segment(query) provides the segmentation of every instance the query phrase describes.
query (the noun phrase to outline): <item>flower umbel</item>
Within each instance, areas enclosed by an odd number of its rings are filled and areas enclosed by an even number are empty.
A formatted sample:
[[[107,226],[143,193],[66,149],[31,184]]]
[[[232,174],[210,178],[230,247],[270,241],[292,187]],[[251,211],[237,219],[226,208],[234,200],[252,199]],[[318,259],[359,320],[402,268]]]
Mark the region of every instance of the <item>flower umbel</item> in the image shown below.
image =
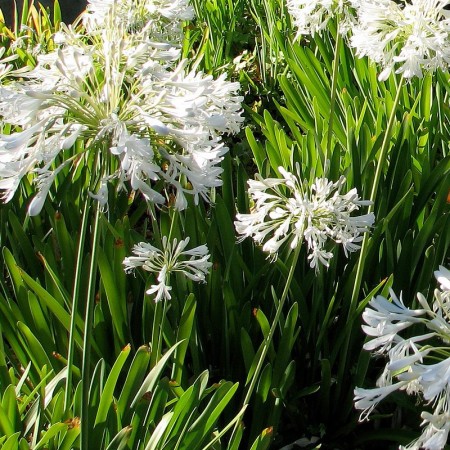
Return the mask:
[[[297,29],[297,37],[304,35],[310,35],[319,34],[326,29],[329,20],[341,13],[345,23],[345,21],[350,18],[349,9],[349,2],[345,0],[287,0],[287,6],[293,20],[294,25]],[[341,30],[345,30],[349,27],[341,24]]]
[[[206,245],[202,245],[189,250],[185,250],[189,242],[189,237],[179,241],[175,238],[171,243],[165,235],[162,240],[162,250],[148,243],[142,242],[134,246],[133,253],[137,256],[132,256],[125,258],[123,262],[126,272],[130,272],[137,267],[141,267],[145,270],[157,274],[157,278],[158,284],[153,285],[145,292],[148,294],[156,294],[155,298],[155,302],[171,299],[170,275],[178,271],[191,280],[198,282],[205,282],[205,278],[212,264],[209,260],[210,256]]]
[[[280,172],[284,178],[272,178],[264,179],[258,175],[256,180],[249,180],[249,193],[255,203],[251,214],[237,214],[235,225],[237,232],[245,237],[252,236],[255,241],[260,244],[264,242],[263,249],[276,257],[280,247],[284,242],[289,241],[291,248],[296,248],[305,239],[309,254],[310,266],[318,270],[319,262],[328,267],[332,253],[326,250],[326,245],[329,240],[342,244],[345,254],[358,250],[362,239],[361,233],[369,231],[374,221],[373,213],[357,216],[351,216],[352,213],[370,202],[360,200],[355,188],[344,194],[340,194],[345,182],[344,176],[334,183],[325,178],[317,178],[310,187],[306,181],[301,182],[299,177],[279,167]]]
[[[355,408],[362,409],[361,420],[366,418],[386,396],[397,390],[405,390],[409,394],[420,394],[426,402],[432,406],[433,414],[426,411],[421,412],[424,428],[421,436],[406,447],[400,449],[412,449],[441,450],[446,444],[450,430],[450,352],[448,346],[450,342],[450,319],[447,302],[450,292],[450,271],[441,266],[435,273],[441,289],[435,289],[433,305],[430,306],[424,296],[418,293],[417,297],[422,308],[414,310],[408,308],[391,292],[393,303],[380,296],[372,300],[363,314],[363,318],[367,325],[362,328],[371,339],[363,346],[367,350],[378,349],[377,353],[385,355],[389,358],[384,371],[377,383],[378,387],[373,389],[355,388]],[[420,323],[427,329],[426,333],[404,339],[399,333],[414,324]],[[436,346],[436,339],[440,340],[446,345]]]
[[[423,70],[432,71],[438,68],[447,69],[450,62],[450,20],[449,13],[445,8],[449,2],[445,0],[417,0],[396,2],[392,0],[352,0],[357,12],[358,22],[353,29],[353,35],[350,41],[352,46],[356,48],[356,54],[360,57],[367,56],[373,61],[381,64],[384,70],[379,75],[379,80],[386,80],[396,65],[396,73],[401,73],[405,78],[422,77]]]
[[[93,173],[91,191],[103,180],[103,192],[93,193],[94,197],[107,201],[106,186],[114,183],[118,190],[130,187],[132,191],[139,191],[148,202],[162,204],[167,202],[169,195],[166,188],[176,192],[176,209],[187,208],[186,194],[192,194],[197,205],[200,198],[208,201],[210,188],[221,185],[221,162],[228,149],[221,140],[224,133],[236,133],[243,122],[241,104],[243,98],[238,95],[239,83],[226,81],[225,74],[217,78],[188,68],[189,61],[180,59],[180,46],[183,21],[192,17],[193,11],[186,0],[91,0],[83,17],[86,27],[82,35],[75,34],[71,28],[63,27],[56,39],[57,49],[51,53],[38,55],[36,67],[23,75],[21,80],[11,82],[0,87],[0,120],[22,130],[8,135],[0,135],[0,190],[5,201],[10,201],[25,175],[45,173],[45,183],[36,177],[39,197],[29,214],[39,214],[58,168],[73,157],[75,152],[100,154],[99,173]],[[8,66],[0,67],[0,79],[8,74]],[[73,145],[78,138],[85,144],[77,149]]]

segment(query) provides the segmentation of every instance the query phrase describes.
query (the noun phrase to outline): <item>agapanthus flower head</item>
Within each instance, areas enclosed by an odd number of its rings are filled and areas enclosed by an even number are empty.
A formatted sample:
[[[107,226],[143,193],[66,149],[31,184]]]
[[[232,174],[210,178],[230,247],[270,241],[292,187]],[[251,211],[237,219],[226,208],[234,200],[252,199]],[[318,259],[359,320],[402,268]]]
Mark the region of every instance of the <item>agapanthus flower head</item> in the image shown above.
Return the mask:
[[[134,256],[127,257],[123,262],[126,272],[129,272],[140,266],[145,270],[152,273],[157,274],[157,284],[152,285],[146,292],[148,294],[155,294],[155,302],[171,299],[170,291],[173,289],[170,285],[170,278],[171,274],[178,272],[193,281],[198,282],[205,282],[206,277],[212,264],[209,260],[210,256],[206,245],[202,245],[186,251],[189,241],[189,237],[183,240],[173,239],[171,242],[165,235],[162,240],[162,248],[160,249],[148,243],[142,242],[133,247]]]
[[[403,390],[410,394],[420,395],[433,409],[432,413],[424,411],[420,414],[423,419],[422,425],[426,425],[421,436],[403,449],[424,449],[441,450],[447,441],[450,430],[450,317],[442,301],[449,289],[450,272],[442,266],[435,273],[441,288],[435,290],[433,305],[429,304],[423,295],[418,294],[418,299],[422,308],[414,310],[409,308],[391,292],[392,302],[380,296],[372,300],[362,315],[367,325],[362,328],[371,339],[363,347],[368,350],[377,350],[377,354],[384,354],[388,360],[382,376],[374,389],[355,388],[355,407],[362,410],[361,420],[367,418],[381,400],[394,391]],[[401,334],[413,324],[421,324],[426,333],[404,338]],[[436,346],[437,339],[442,341],[443,345]]]
[[[373,61],[380,64],[384,68],[379,76],[379,80],[386,80],[395,67],[395,73],[401,73],[405,78],[422,77],[424,71],[432,71],[438,68],[446,70],[450,62],[450,16],[445,8],[448,4],[448,0],[414,0],[410,1],[378,0],[352,0],[357,12],[358,21],[352,30],[353,34],[350,40],[351,45],[355,47],[357,56],[361,57],[366,56]]]
[[[349,26],[349,22],[352,21],[352,14],[350,11],[350,2],[345,0],[287,0],[287,4],[288,10],[293,20],[293,24],[297,31],[297,38],[306,35],[321,34],[323,30],[327,27],[329,21],[339,15],[340,19],[340,31],[345,32]]]
[[[153,42],[158,45],[166,43],[172,46],[179,46],[183,38],[182,22],[194,19],[194,10],[187,0],[89,0],[83,19],[84,24],[89,32],[94,32],[103,28],[108,25],[108,21],[112,18],[115,26],[121,27],[131,35],[140,35],[140,40]]]
[[[228,149],[221,141],[223,133],[237,133],[243,120],[241,105],[242,97],[238,95],[240,84],[226,81],[225,76],[216,77],[187,69],[188,61],[174,60],[170,43],[150,41],[150,34],[128,29],[115,13],[117,9],[126,14],[137,14],[130,6],[142,8],[152,16],[152,27],[158,24],[169,33],[171,22],[177,18],[179,23],[190,15],[191,9],[184,0],[173,2],[162,0],[91,0],[89,11],[103,24],[89,29],[81,37],[67,26],[57,40],[58,46],[54,52],[39,56],[37,66],[23,76],[23,80],[9,83],[0,88],[0,116],[4,123],[21,127],[21,131],[0,136],[0,189],[5,200],[10,200],[25,175],[35,172],[38,189],[42,190],[29,213],[37,214],[53,179],[59,166],[73,157],[73,144],[78,139],[84,139],[83,152],[100,152],[102,170],[94,177],[97,184],[101,180],[115,182],[117,189],[129,189],[140,192],[149,203],[164,204],[169,199],[165,187],[170,186],[170,192],[176,191],[175,208],[182,209],[188,205],[186,194],[192,194],[197,204],[201,198],[208,201],[210,189],[220,185],[221,162]],[[92,199],[107,200],[105,188],[112,183],[102,183],[102,193],[91,192]],[[92,10],[104,11],[97,17]],[[118,163],[109,164],[112,158],[117,158]]]
[[[249,180],[249,193],[254,203],[250,214],[237,214],[235,224],[237,232],[245,238],[251,236],[258,243],[263,245],[263,250],[276,257],[281,245],[289,241],[291,248],[295,248],[305,240],[309,254],[310,266],[318,270],[319,263],[328,266],[332,253],[326,249],[329,240],[342,244],[345,254],[358,250],[362,239],[362,233],[369,231],[374,221],[373,213],[356,216],[350,216],[354,212],[371,203],[359,199],[356,189],[352,189],[346,194],[340,193],[345,184],[345,178],[341,177],[336,183],[324,178],[317,178],[311,186],[305,181],[301,181],[298,166],[296,175],[287,171],[282,167],[278,168],[284,178],[272,178],[264,179],[257,174],[256,180]]]

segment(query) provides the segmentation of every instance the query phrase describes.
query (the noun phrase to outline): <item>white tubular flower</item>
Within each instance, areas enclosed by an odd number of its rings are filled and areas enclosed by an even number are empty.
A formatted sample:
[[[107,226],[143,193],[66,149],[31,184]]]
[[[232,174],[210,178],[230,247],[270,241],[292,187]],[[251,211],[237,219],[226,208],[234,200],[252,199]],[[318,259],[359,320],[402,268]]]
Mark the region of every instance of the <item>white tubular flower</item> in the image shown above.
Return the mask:
[[[420,395],[433,409],[433,413],[423,411],[421,416],[424,420],[421,425],[427,425],[418,439],[402,449],[414,449],[441,450],[446,444],[450,428],[450,353],[448,347],[450,340],[450,317],[443,299],[447,293],[449,271],[441,266],[435,275],[443,291],[436,289],[434,293],[434,301],[431,308],[423,295],[418,294],[418,299],[423,309],[411,310],[391,292],[392,303],[380,296],[372,300],[362,316],[369,326],[363,326],[363,330],[370,336],[377,336],[363,347],[369,350],[378,349],[378,353],[385,353],[388,359],[384,372],[377,383],[378,387],[374,389],[355,389],[355,408],[364,410],[361,416],[361,420],[367,417],[379,401],[391,392],[398,389],[404,390],[409,394]],[[411,325],[421,322],[430,332],[404,339],[398,334]],[[435,339],[441,339],[446,346],[436,346]]]
[[[171,273],[179,272],[193,281],[204,283],[207,275],[212,264],[209,260],[210,256],[206,245],[202,245],[189,250],[185,250],[189,242],[189,237],[184,240],[168,242],[167,237],[163,237],[162,242],[163,249],[159,249],[147,243],[142,242],[134,246],[133,252],[136,256],[127,257],[123,262],[126,272],[130,272],[137,267],[141,267],[145,270],[157,274],[157,278],[158,284],[152,285],[146,294],[156,294],[155,298],[155,302],[171,299],[170,290],[173,288],[169,285]]]
[[[449,398],[447,397],[442,397],[435,406],[434,413],[430,414],[429,412],[424,411],[420,414],[423,420],[422,425],[427,425],[423,430],[422,435],[417,439],[405,447],[400,445],[399,450],[442,450],[445,446],[447,442],[450,429]]]
[[[238,95],[239,83],[226,81],[225,74],[216,79],[209,75],[205,75],[201,72],[193,72],[185,73],[187,61],[183,59],[173,72],[165,71],[155,72],[155,68],[151,66],[151,73],[147,65],[142,72],[142,92],[151,92],[159,95],[157,104],[158,114],[146,113],[145,105],[141,104],[143,116],[156,118],[166,125],[168,134],[173,136],[183,147],[192,144],[204,143],[208,145],[210,139],[225,133],[234,133],[238,132],[243,121],[241,104],[243,97]]]
[[[391,348],[392,343],[398,342],[398,333],[415,323],[421,322],[420,317],[424,315],[426,311],[422,309],[418,310],[411,310],[405,306],[401,297],[399,299],[391,289],[390,293],[392,302],[380,295],[372,299],[364,311],[362,316],[367,325],[362,326],[363,331],[369,336],[374,338],[364,344],[363,349],[370,351],[378,349],[378,353],[382,353]]]
[[[324,178],[318,179],[309,187],[306,181],[301,183],[299,177],[279,167],[279,171],[285,177],[278,179],[264,179],[257,174],[256,180],[249,180],[249,193],[255,204],[250,214],[237,214],[235,224],[237,232],[245,238],[251,236],[259,244],[264,243],[263,249],[276,258],[280,247],[284,242],[289,241],[291,248],[295,248],[305,240],[309,253],[310,266],[318,270],[320,263],[328,267],[332,254],[324,248],[329,240],[342,244],[346,255],[360,248],[361,234],[370,230],[374,221],[373,214],[352,217],[349,215],[370,202],[360,200],[354,189],[346,194],[340,192],[346,182],[344,177],[334,183]]]
[[[356,54],[360,57],[367,56],[373,61],[382,65],[383,69],[379,76],[379,80],[386,80],[396,66],[395,73],[401,73],[405,78],[422,77],[424,71],[432,71],[438,68],[447,69],[450,62],[450,18],[445,8],[449,2],[445,0],[421,0],[403,1],[399,4],[393,0],[353,0],[352,2],[357,10],[358,21],[352,31],[353,35],[350,40],[351,45],[356,48]]]
[[[422,367],[421,376],[420,378],[425,400],[432,401],[441,395],[444,390],[447,391],[447,395],[450,395],[450,357],[438,363],[429,365]]]
[[[222,186],[220,176],[223,170],[220,166],[223,156],[229,150],[221,143],[211,147],[198,148],[193,145],[187,148],[186,154],[170,154],[161,149],[162,155],[166,158],[169,163],[168,170],[161,175],[167,182],[177,188],[175,207],[180,210],[187,208],[187,201],[185,193],[193,195],[195,204],[199,203],[200,197],[209,203],[209,195],[211,188]],[[189,184],[185,187],[178,181],[183,175]]]
[[[442,266],[439,266],[439,270],[434,272],[435,276],[437,280],[440,284],[440,289],[443,291],[450,292],[450,270],[449,270]]]
[[[341,13],[343,21],[341,24],[341,31],[345,31],[349,26],[345,24],[350,17],[348,1],[342,0],[287,0],[288,11],[292,17],[295,28],[297,28],[297,38],[303,35],[309,35],[320,34],[327,27],[328,21],[337,15]]]
[[[354,393],[355,408],[364,410],[362,411],[360,418],[361,421],[367,419],[370,414],[377,405],[381,401],[393,392],[400,389],[405,386],[408,382],[403,381],[397,383],[384,386],[376,388],[370,389],[355,388]]]
[[[96,193],[88,192],[89,196],[95,200],[98,201],[99,205],[103,208],[108,204],[108,195],[107,180],[103,178],[100,182],[100,185]]]
[[[421,413],[421,417],[424,419],[421,425],[428,424],[424,430],[418,442],[415,443],[417,449],[422,448],[429,450],[440,450],[444,448],[447,442],[450,429],[450,416],[448,403],[449,401],[448,397],[444,397],[439,402],[435,409],[435,413],[431,414],[425,411]]]

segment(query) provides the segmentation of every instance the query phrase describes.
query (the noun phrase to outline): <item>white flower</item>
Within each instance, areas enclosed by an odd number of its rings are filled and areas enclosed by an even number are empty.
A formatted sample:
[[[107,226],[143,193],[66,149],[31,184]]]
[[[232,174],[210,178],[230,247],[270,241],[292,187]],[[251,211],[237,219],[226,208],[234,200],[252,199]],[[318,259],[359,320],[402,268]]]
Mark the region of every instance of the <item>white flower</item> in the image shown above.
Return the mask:
[[[405,306],[401,297],[399,299],[391,289],[390,293],[392,302],[380,295],[372,299],[364,311],[362,316],[367,325],[362,326],[363,331],[369,336],[374,338],[364,344],[364,349],[371,351],[377,349],[380,353],[390,349],[392,344],[398,341],[397,333],[401,331],[415,323],[421,322],[420,317],[424,315],[425,310],[411,310]]]
[[[314,36],[315,33],[320,33],[327,27],[328,21],[339,14],[343,14],[343,19],[347,19],[349,15],[347,4],[350,3],[344,0],[287,0],[287,4],[288,10],[292,17],[294,26],[297,28],[297,37],[304,35],[310,35]],[[343,30],[349,28],[344,24]]]
[[[420,382],[423,388],[424,399],[431,401],[440,395],[445,389],[449,395],[450,393],[450,357],[438,363],[425,366],[420,366],[423,370],[421,371]]]
[[[180,47],[183,37],[182,22],[194,19],[194,11],[187,0],[89,0],[86,10],[83,16],[83,21],[88,31],[92,34],[105,27],[113,26],[122,28],[139,41],[147,44],[156,49],[162,44],[168,44],[167,48]],[[179,52],[175,52],[174,57],[178,58]]]
[[[100,172],[94,179],[118,180],[118,189],[130,186],[133,191],[140,191],[147,201],[163,205],[170,196],[165,189],[176,190],[175,208],[182,209],[187,206],[186,194],[193,194],[195,203],[201,198],[208,201],[210,189],[220,185],[220,162],[228,149],[221,141],[223,133],[237,133],[242,123],[241,96],[237,95],[240,85],[226,80],[224,75],[217,78],[187,69],[188,61],[174,62],[173,44],[157,40],[165,33],[169,36],[174,26],[180,28],[182,21],[192,16],[192,8],[183,0],[99,0],[90,2],[86,18],[88,24],[85,36],[79,36],[69,28],[64,28],[64,38],[57,36],[60,47],[52,53],[39,56],[37,66],[23,76],[24,81],[11,83],[0,88],[0,116],[3,122],[22,127],[22,131],[6,136],[0,134],[0,186],[5,200],[10,200],[24,175],[45,170],[51,171],[74,156],[73,143],[79,138],[84,140],[83,152],[102,152]],[[30,211],[37,215],[50,187],[46,182],[44,190],[39,194]],[[108,199],[103,192],[92,196],[103,202]],[[112,158],[118,158],[119,164],[109,164]],[[46,181],[55,179],[49,172]]]
[[[428,424],[423,430],[422,435],[417,439],[405,447],[400,446],[399,450],[442,450],[445,446],[447,442],[450,429],[449,398],[447,397],[442,397],[435,406],[433,415],[426,411],[421,412],[421,416],[423,419],[422,425]]]
[[[366,418],[380,400],[393,391],[399,389],[405,390],[409,394],[418,394],[433,407],[433,413],[422,412],[423,425],[427,424],[419,438],[401,449],[416,449],[441,450],[447,441],[450,428],[450,354],[448,346],[450,340],[450,318],[446,304],[443,300],[448,292],[446,291],[449,271],[441,266],[435,275],[444,291],[435,290],[432,308],[423,295],[418,294],[418,299],[423,309],[413,310],[409,308],[391,292],[392,303],[380,296],[370,302],[370,307],[366,308],[363,317],[368,326],[363,326],[363,330],[370,336],[376,336],[373,340],[367,342],[364,348],[370,350],[378,349],[378,353],[385,353],[389,359],[375,389],[355,389],[355,407],[364,410],[360,419]],[[403,339],[399,334],[406,328],[421,322],[430,332]],[[435,346],[436,337],[441,339],[447,346]]]
[[[170,290],[173,288],[169,285],[170,274],[179,272],[191,280],[198,282],[205,282],[205,278],[212,264],[209,260],[210,256],[206,245],[202,245],[189,250],[185,250],[189,242],[189,237],[178,242],[176,238],[170,243],[165,235],[162,240],[162,250],[148,243],[142,242],[134,246],[133,252],[136,256],[127,257],[123,262],[126,272],[131,271],[137,267],[141,267],[145,270],[157,274],[157,278],[158,284],[152,285],[146,294],[152,294],[156,293],[155,301],[166,300],[171,300]]]
[[[88,192],[89,196],[98,202],[101,207],[105,207],[108,203],[108,193],[107,180],[105,179],[100,180],[100,185],[96,193]]]
[[[302,183],[298,177],[280,167],[279,171],[285,177],[278,179],[264,179],[257,174],[256,180],[249,180],[249,193],[255,204],[250,214],[237,214],[235,224],[237,232],[245,237],[252,236],[255,241],[260,244],[264,242],[263,249],[276,257],[280,247],[284,242],[289,241],[291,248],[296,248],[304,240],[308,246],[310,266],[318,269],[320,263],[327,266],[332,255],[325,247],[329,240],[342,244],[346,255],[360,248],[361,233],[369,231],[374,221],[374,214],[353,217],[349,215],[370,202],[361,201],[354,189],[346,194],[340,194],[345,182],[345,177],[334,183],[324,178],[317,178],[310,187],[306,181]]]
[[[365,420],[370,414],[380,401],[381,401],[393,392],[400,389],[406,385],[406,381],[402,381],[397,383],[375,388],[369,389],[355,388],[354,393],[355,408],[364,410],[363,411],[360,416],[360,420]]]
[[[440,284],[440,289],[443,291],[450,291],[450,270],[449,270],[442,266],[439,266],[439,270],[434,272],[435,276],[437,280]]]
[[[360,57],[367,56],[373,61],[382,64],[383,70],[379,76],[379,80],[386,80],[394,68],[396,73],[402,73],[405,78],[422,77],[423,70],[432,71],[438,68],[446,69],[450,62],[450,19],[445,8],[449,1],[444,0],[417,0],[397,2],[393,0],[353,0],[352,2],[357,10],[358,22],[353,28],[353,35],[350,40],[352,46],[356,48],[356,54]]]

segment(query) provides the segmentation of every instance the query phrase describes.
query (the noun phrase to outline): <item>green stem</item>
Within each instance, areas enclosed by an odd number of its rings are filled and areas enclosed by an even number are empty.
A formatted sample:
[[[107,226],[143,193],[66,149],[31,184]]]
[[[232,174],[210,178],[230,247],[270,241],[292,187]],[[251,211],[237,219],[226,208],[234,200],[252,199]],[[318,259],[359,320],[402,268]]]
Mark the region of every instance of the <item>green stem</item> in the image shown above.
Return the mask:
[[[346,368],[347,356],[349,346],[352,327],[350,325],[354,319],[354,314],[357,308],[357,302],[362,282],[370,235],[368,231],[364,236],[360,252],[354,284],[348,314],[347,326],[348,328],[344,345],[342,358],[340,358],[341,363],[339,368],[338,379],[341,380],[344,374]],[[379,184],[384,165],[389,151],[391,134],[395,121],[397,109],[400,99],[405,78],[401,77],[388,122],[385,134],[383,140],[372,187],[370,198],[371,203],[368,209],[368,214],[374,211]],[[337,388],[337,398],[339,397],[340,389],[340,385]]]
[[[98,243],[99,235],[99,227],[100,205],[96,204],[95,217],[94,215],[92,250],[89,270],[88,289],[86,298],[87,302],[86,309],[83,348],[82,373],[81,387],[82,391],[81,418],[81,450],[89,450],[89,400],[90,378],[90,366],[91,346],[93,327],[94,310],[95,302],[95,288]]]
[[[75,343],[76,320],[78,312],[79,296],[80,291],[83,251],[85,243],[86,232],[89,214],[90,199],[88,196],[84,206],[77,254],[76,267],[72,297],[72,304],[69,337],[67,363],[67,370],[65,396],[64,409],[66,414],[68,413],[72,400],[72,388],[73,366]]]
[[[334,55],[332,69],[332,82],[331,86],[330,109],[330,113],[327,134],[327,143],[325,153],[325,158],[324,164],[326,164],[328,159],[331,157],[331,146],[333,131],[335,110],[336,102],[337,86],[338,70],[340,55],[340,49],[342,41],[342,37],[339,31],[339,18],[337,22],[336,38],[334,51]]]
[[[155,303],[155,309],[152,329],[151,348],[150,367],[153,368],[159,360],[161,356],[161,344],[160,340],[162,324],[163,316],[165,308],[162,306],[163,301],[165,305],[166,300],[162,300]]]
[[[166,320],[167,304],[167,300],[163,300],[160,302],[156,303],[152,331],[152,346],[150,366],[154,367],[161,357],[162,353],[163,330],[164,326],[164,321]],[[174,232],[175,223],[177,219],[177,214],[175,210],[171,216],[171,222],[168,236],[167,237],[167,245],[170,245],[172,240],[172,236]],[[168,273],[167,278],[167,284],[170,285],[170,276]],[[163,237],[159,231],[159,233],[161,243]],[[162,301],[163,303],[161,308]]]
[[[276,313],[268,334],[264,342],[264,345],[255,370],[249,387],[244,398],[243,407],[246,407],[249,403],[259,377],[259,375],[263,367],[264,361],[270,346],[283,309],[284,304],[288,294],[301,249],[301,245],[298,245],[295,250],[286,282],[281,298],[277,307]],[[232,434],[234,435],[237,429],[238,424],[237,423]]]

